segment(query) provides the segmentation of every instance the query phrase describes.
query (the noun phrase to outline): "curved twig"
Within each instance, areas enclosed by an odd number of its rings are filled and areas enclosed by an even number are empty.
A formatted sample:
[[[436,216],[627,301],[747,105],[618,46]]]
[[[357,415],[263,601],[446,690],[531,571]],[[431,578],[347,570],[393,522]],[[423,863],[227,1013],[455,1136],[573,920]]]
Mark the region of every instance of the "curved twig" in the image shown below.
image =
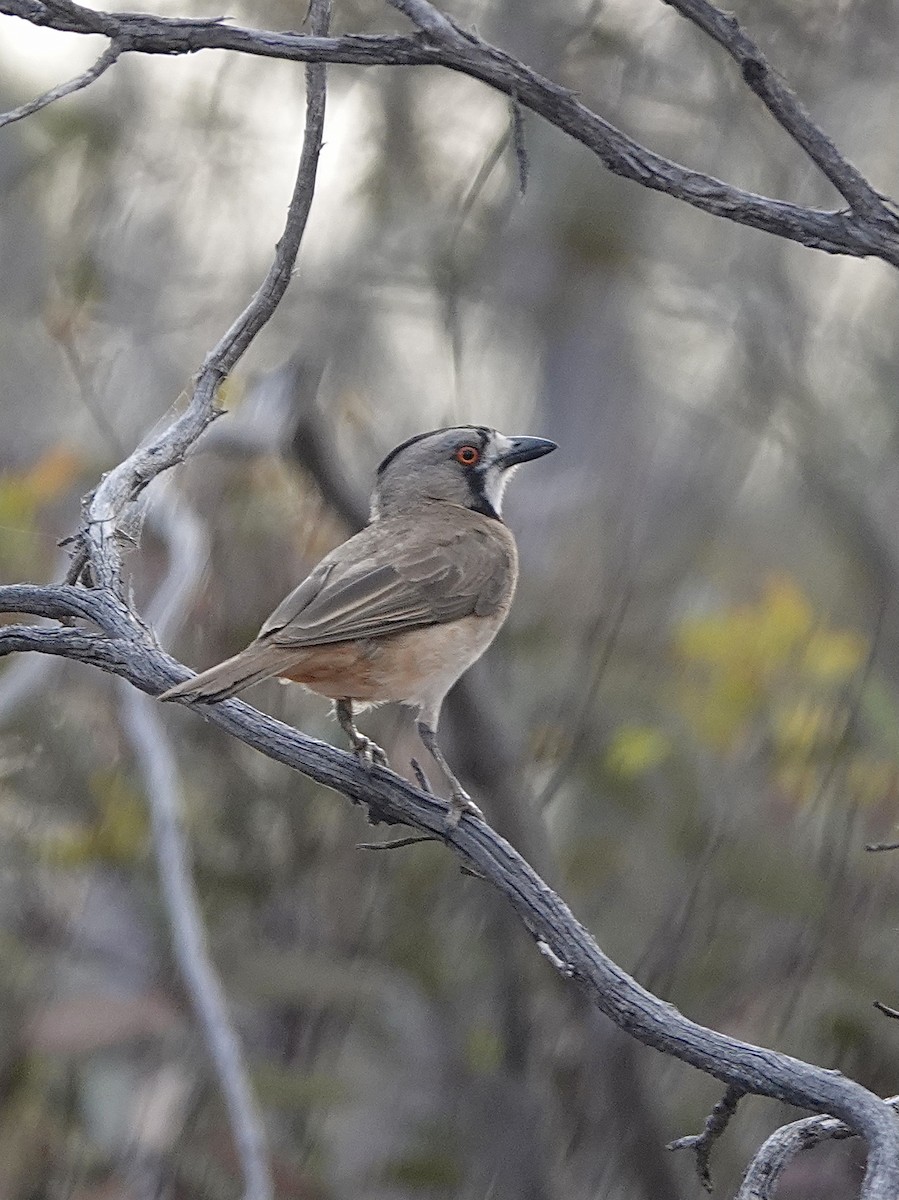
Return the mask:
[[[739,1087],[729,1085],[722,1099],[716,1103],[705,1122],[702,1133],[695,1135],[686,1135],[669,1143],[667,1149],[674,1151],[684,1149],[692,1150],[695,1156],[697,1174],[704,1189],[711,1192],[710,1155],[715,1142],[723,1133],[737,1109],[739,1102],[745,1094]]]
[[[736,1200],[774,1200],[780,1178],[785,1168],[796,1155],[825,1141],[846,1139],[854,1136],[853,1131],[844,1123],[831,1117],[817,1116],[802,1119],[779,1128],[766,1140],[757,1152],[744,1175]],[[899,1095],[884,1100],[884,1104],[899,1112]]]
[[[93,65],[78,76],[54,87],[33,100],[5,113],[0,114],[0,128],[22,119],[36,112],[50,104],[71,94],[91,84],[116,62],[125,48],[123,44],[114,39]]]
[[[180,461],[205,429],[221,412],[215,401],[218,388],[274,312],[289,284],[313,199],[319,156],[322,144],[325,106],[325,65],[310,60],[307,70],[307,102],[303,149],[283,231],[267,274],[253,298],[207,355],[198,373],[187,409],[170,425],[108,473],[85,503],[83,528],[76,540],[75,563],[89,568],[91,583],[122,594],[122,561],[118,540],[123,517],[148,484],[162,472]],[[317,29],[327,31],[329,6],[324,1],[312,7],[326,14],[317,18]],[[54,2],[53,12],[61,18],[79,6]],[[173,22],[173,29],[192,28],[191,23]],[[220,28],[216,23],[199,22],[204,30]],[[106,15],[90,14],[91,25]],[[69,579],[76,582],[81,570],[70,572]],[[131,47],[130,34],[122,38]]]

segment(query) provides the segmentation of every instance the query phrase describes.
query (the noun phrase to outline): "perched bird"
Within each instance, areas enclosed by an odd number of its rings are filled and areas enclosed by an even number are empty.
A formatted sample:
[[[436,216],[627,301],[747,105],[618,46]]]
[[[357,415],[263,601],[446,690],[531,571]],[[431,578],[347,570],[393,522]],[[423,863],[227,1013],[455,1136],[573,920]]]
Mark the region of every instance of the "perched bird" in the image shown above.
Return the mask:
[[[447,764],[435,738],[439,713],[448,690],[489,646],[509,612],[518,576],[516,541],[500,517],[503,492],[514,468],[557,449],[554,442],[537,437],[510,437],[481,426],[462,426],[418,434],[391,450],[378,469],[368,526],[329,553],[267,619],[255,640],[237,655],[166,691],[159,699],[189,698],[206,703],[218,702],[257,682],[277,675],[336,701],[337,719],[362,761],[387,763],[382,750],[355,728],[354,711],[376,703],[397,702],[417,709],[419,735],[451,787],[450,825],[455,825],[465,811],[481,815]]]

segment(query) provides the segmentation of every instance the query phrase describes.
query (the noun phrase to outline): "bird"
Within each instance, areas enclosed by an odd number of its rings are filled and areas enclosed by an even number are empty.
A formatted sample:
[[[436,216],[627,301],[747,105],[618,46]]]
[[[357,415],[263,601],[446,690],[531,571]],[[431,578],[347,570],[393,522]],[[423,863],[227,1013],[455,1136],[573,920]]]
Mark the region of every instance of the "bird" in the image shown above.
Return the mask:
[[[335,702],[335,714],[357,757],[368,766],[389,764],[383,750],[355,727],[356,711],[392,701],[416,710],[418,734],[451,790],[447,824],[454,828],[465,813],[484,818],[451,769],[437,742],[438,719],[445,695],[466,670],[487,650],[509,613],[519,575],[516,539],[501,517],[504,488],[517,467],[558,449],[555,442],[534,436],[508,436],[486,426],[466,425],[419,433],[393,448],[377,469],[368,525],[329,553],[268,617],[254,641],[241,652],[163,692],[160,701],[180,699],[207,704],[223,701],[255,683],[274,677],[298,683]]]

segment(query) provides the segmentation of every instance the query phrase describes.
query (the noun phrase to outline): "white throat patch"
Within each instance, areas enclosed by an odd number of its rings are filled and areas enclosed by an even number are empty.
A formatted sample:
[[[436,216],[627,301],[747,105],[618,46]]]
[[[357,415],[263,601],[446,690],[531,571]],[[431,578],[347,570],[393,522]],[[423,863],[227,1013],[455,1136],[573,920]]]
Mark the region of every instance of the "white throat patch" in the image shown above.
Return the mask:
[[[503,467],[497,460],[512,449],[512,440],[504,435],[496,432],[485,449],[486,464],[482,469],[482,475],[485,498],[497,515],[501,516],[503,496],[507,485],[518,466]]]

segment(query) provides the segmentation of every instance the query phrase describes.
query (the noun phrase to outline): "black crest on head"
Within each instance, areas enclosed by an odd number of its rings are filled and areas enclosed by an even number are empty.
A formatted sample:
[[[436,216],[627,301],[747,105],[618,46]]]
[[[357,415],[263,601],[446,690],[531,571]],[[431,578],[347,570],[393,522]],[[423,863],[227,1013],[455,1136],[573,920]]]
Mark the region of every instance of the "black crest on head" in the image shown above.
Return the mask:
[[[402,452],[409,447],[423,440],[442,433],[471,431],[481,436],[483,446],[489,438],[492,431],[488,427],[470,426],[446,427],[417,434],[409,438],[392,449],[379,465],[376,473],[379,477],[393,460]]]

